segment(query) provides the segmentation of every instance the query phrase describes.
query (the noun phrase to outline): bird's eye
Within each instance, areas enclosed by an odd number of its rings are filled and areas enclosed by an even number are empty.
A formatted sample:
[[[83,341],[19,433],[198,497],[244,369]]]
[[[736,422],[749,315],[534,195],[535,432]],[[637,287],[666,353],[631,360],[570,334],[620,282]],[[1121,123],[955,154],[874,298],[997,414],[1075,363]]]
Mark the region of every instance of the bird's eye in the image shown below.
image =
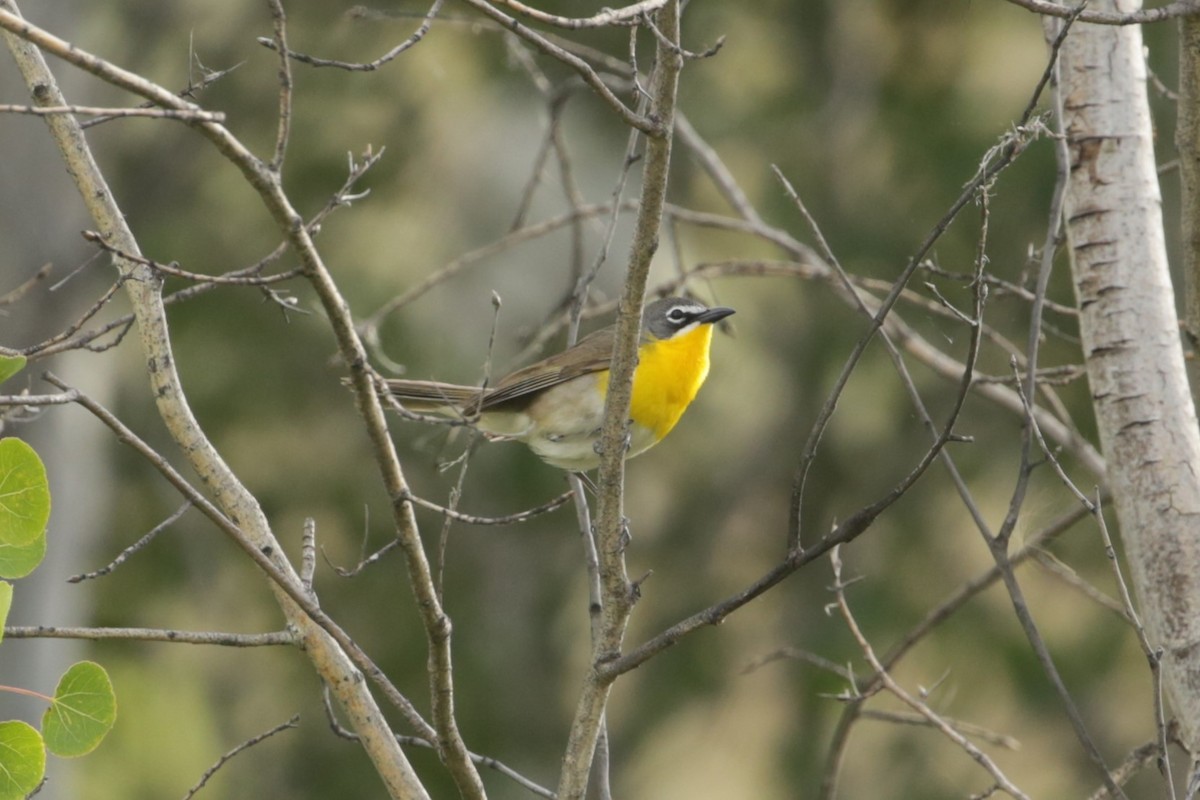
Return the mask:
[[[668,321],[672,323],[679,324],[685,322],[689,316],[679,307],[674,307],[666,315]]]

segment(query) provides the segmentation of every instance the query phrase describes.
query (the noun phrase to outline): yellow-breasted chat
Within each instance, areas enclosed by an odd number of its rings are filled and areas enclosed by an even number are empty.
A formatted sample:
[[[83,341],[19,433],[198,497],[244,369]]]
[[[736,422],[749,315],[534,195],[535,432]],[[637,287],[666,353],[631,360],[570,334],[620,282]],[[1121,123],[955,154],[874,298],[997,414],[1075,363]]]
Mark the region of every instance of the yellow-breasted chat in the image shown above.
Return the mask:
[[[611,325],[586,336],[571,348],[511,373],[487,389],[432,381],[393,379],[385,382],[393,396],[410,411],[468,420],[488,436],[521,441],[546,462],[561,469],[579,472],[595,469],[600,463],[595,448],[601,426],[616,329]],[[712,324],[734,313],[733,308],[711,307],[687,298],[670,297],[650,303],[644,310],[631,398],[629,457],[636,456],[659,442],[670,432],[695,397],[708,374]]]

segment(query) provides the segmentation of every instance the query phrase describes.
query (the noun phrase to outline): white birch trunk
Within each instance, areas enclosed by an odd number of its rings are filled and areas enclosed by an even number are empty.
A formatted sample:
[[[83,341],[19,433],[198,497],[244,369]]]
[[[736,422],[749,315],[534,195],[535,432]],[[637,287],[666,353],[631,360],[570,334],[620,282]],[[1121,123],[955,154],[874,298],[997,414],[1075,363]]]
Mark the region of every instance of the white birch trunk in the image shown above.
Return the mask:
[[[1166,691],[1192,753],[1200,752],[1200,493],[1200,432],[1188,387],[1173,290],[1167,263],[1140,28],[1075,24],[1060,53],[1063,117],[1072,159],[1065,212],[1090,387],[1120,529],[1142,615],[1152,646],[1163,648]],[[1097,0],[1090,9],[1132,11],[1140,2]]]

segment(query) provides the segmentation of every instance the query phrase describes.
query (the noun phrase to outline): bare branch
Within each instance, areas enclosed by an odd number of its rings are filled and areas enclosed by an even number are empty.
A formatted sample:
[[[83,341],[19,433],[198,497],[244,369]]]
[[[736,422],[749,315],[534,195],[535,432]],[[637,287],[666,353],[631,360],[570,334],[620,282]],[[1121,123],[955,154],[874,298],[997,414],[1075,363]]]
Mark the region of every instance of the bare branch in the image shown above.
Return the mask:
[[[464,0],[470,5],[483,14],[532,44],[535,48],[574,69],[608,106],[628,125],[654,138],[660,138],[666,135],[661,124],[634,113],[612,92],[601,78],[586,61],[542,35],[535,32],[514,18],[503,13],[484,0]]]
[[[115,570],[131,556],[143,548],[162,532],[183,516],[186,511],[193,507],[191,501],[185,503],[169,517],[159,524],[133,544],[123,550],[114,560],[104,567],[92,572],[72,576],[66,580],[70,583],[77,583],[106,575]]]
[[[76,115],[99,116],[110,118],[125,118],[136,117],[221,123],[225,122],[225,113],[198,109],[141,108],[108,108],[72,105],[54,106],[31,106],[7,104],[0,104],[0,113],[10,113],[40,116],[59,115]]]
[[[112,430],[119,440],[131,446],[157,470],[176,489],[235,542],[272,580],[277,587],[302,609],[306,617],[331,636],[366,675],[380,687],[416,730],[424,735],[433,735],[433,730],[357,644],[334,622],[289,574],[282,571],[267,553],[262,552],[248,539],[243,530],[234,524],[212,503],[192,486],[160,455],[110,412],[85,394],[68,388],[51,374],[45,378],[53,384],[76,394],[75,401]],[[304,639],[306,646],[311,642],[310,633]]]
[[[714,149],[699,134],[685,115],[679,114],[677,118],[677,133],[679,141],[690,150],[693,155],[700,163],[705,172],[729,205],[745,220],[754,225],[765,226],[760,216],[748,199],[728,168]]]
[[[489,756],[480,755],[473,752],[469,754],[473,763],[491,769],[512,780],[534,795],[554,800],[557,796],[553,791],[536,783],[497,759]],[[397,736],[398,741],[403,745],[420,747],[427,749],[435,749],[434,745],[427,740],[419,737],[409,736]]]
[[[197,794],[207,783],[210,778],[228,761],[242,752],[270,737],[286,729],[298,727],[300,719],[299,715],[294,715],[291,719],[245,741],[223,755],[204,773],[200,779],[184,796],[184,800],[189,800]]]
[[[281,0],[267,0],[273,20],[275,49],[279,54],[279,66],[278,75],[279,83],[278,118],[276,138],[273,157],[266,168],[277,174],[281,171],[289,139],[292,120],[292,104],[293,84],[290,61],[288,55],[286,13]]]
[[[51,263],[46,263],[32,274],[30,277],[14,288],[0,295],[0,307],[11,305],[17,302],[29,292],[33,287],[47,278],[52,269]]]
[[[0,395],[0,406],[29,407],[71,404],[77,401],[78,395],[72,389],[58,394],[38,395],[21,394],[17,395]]]
[[[180,97],[196,100],[199,93],[214,83],[222,79],[242,65],[240,63],[223,70],[212,70],[201,64],[198,57],[193,52],[191,60],[201,71],[201,76],[198,81],[190,78],[187,86],[176,94]],[[100,116],[95,118],[80,122],[80,128],[87,129],[103,124],[117,118],[116,116]],[[147,109],[155,108],[154,103],[144,102],[137,107]]]
[[[550,233],[583,218],[588,218],[612,212],[612,205],[586,205],[576,211],[564,214],[514,230],[497,240],[466,253],[445,264],[418,283],[372,312],[359,326],[362,335],[370,343],[377,341],[377,329],[390,314],[415,300],[436,286],[455,276],[463,270],[518,244]],[[621,204],[621,210],[628,210],[637,206],[629,202]]]
[[[521,523],[562,507],[575,495],[574,491],[568,491],[547,502],[535,507],[517,513],[495,517],[485,517],[463,513],[452,508],[441,506],[425,499],[409,494],[402,499],[443,515],[452,520],[474,525],[484,526],[507,525]]]
[[[1130,752],[1122,763],[1113,770],[1113,778],[1118,785],[1123,785],[1139,772],[1164,758],[1164,752],[1159,744],[1155,742],[1148,742]],[[1088,797],[1088,800],[1110,800],[1113,796],[1107,787],[1102,787]],[[1172,724],[1171,738],[1175,739],[1178,735],[1177,725]]]
[[[203,431],[188,404],[175,366],[158,282],[141,265],[117,264],[123,274],[144,273],[125,284],[138,321],[145,358],[156,367],[148,370],[154,399],[173,436],[221,504],[243,527],[221,526],[270,577],[282,609],[306,637],[306,652],[352,718],[364,746],[389,791],[397,796],[423,798],[428,795],[404,753],[399,749],[372,695],[348,674],[358,663],[415,724],[421,717],[360,649],[312,602],[283,553],[258,502],[227,465]],[[373,386],[363,367],[367,356],[354,332],[348,309],[314,245],[308,229],[282,189],[280,175],[270,170],[224,127],[210,122],[189,122],[242,173],[297,253],[325,310],[345,361],[351,365],[360,404],[390,493],[406,486]],[[410,507],[399,503],[395,520],[431,650],[431,670],[435,675],[434,716],[442,756],[462,792],[470,798],[482,797],[484,791],[454,722],[450,678],[450,626],[436,597]],[[42,105],[65,105],[40,50],[48,51],[118,87],[126,88],[166,108],[196,108],[158,85],[69,44],[21,18],[13,0],[0,0],[0,23],[29,88]],[[130,253],[140,250],[73,117],[51,116],[46,118],[90,211],[104,236],[113,235],[115,244]]]
[[[180,268],[176,263],[164,264],[144,257],[138,254],[124,251],[106,241],[100,233],[93,231],[83,231],[82,236],[87,241],[123,260],[142,265],[156,272],[196,282],[229,285],[261,286],[294,279],[302,275],[304,270],[298,268],[272,275],[247,274],[243,271],[221,275],[210,275],[188,271]]]
[[[115,627],[15,626],[5,626],[4,637],[10,639],[44,639],[118,640],[222,646],[239,648],[287,645],[295,646],[301,644],[298,636],[292,631],[283,631],[254,634],[239,634],[224,632],[203,632],[166,629]]]
[[[677,43],[673,42],[659,29],[651,15],[644,11],[641,17],[641,24],[650,30],[660,45],[683,58],[692,60],[705,59],[716,55],[721,49],[726,41],[724,36],[719,37],[714,45],[702,51],[696,52],[684,49]]]
[[[374,71],[390,62],[422,40],[428,32],[444,1],[445,0],[435,0],[425,15],[421,24],[413,34],[383,55],[370,62],[352,62],[316,57],[287,49],[287,54],[289,58],[314,67],[330,67],[343,69],[349,71]],[[268,48],[278,50],[279,46],[275,40],[267,37],[259,37],[256,42]],[[357,7],[348,13],[352,14],[361,7]]]
[[[558,792],[562,800],[581,800],[585,795],[593,758],[603,724],[608,693],[617,674],[601,668],[619,654],[637,590],[628,580],[624,555],[627,533],[624,528],[623,495],[625,460],[625,442],[643,306],[651,259],[657,247],[662,220],[673,135],[674,114],[682,57],[660,44],[657,49],[649,116],[657,121],[658,135],[647,138],[642,183],[642,192],[615,330],[613,354],[604,406],[604,418],[597,447],[600,456],[596,540],[602,595],[599,629],[592,646],[592,663],[579,698],[564,757]],[[680,0],[670,0],[661,9],[659,21],[668,39],[678,44],[680,33]]]
[[[920,245],[896,280],[892,289],[873,314],[870,326],[855,345],[816,420],[805,444],[793,482],[792,502],[789,518],[789,541],[798,545],[800,541],[801,508],[807,476],[816,456],[817,447],[851,373],[877,331],[881,328],[912,274],[924,260],[926,255],[960,211],[1018,157],[1031,137],[1040,132],[1038,128],[1025,129],[1023,121],[986,155],[974,177]]]
[[[1014,797],[1028,800],[1028,796],[1009,780],[990,757],[969,741],[946,720],[936,713],[923,701],[910,694],[892,679],[876,656],[873,649],[859,627],[847,603],[841,576],[841,564],[839,548],[835,547],[829,552],[834,574],[834,589],[837,607],[868,662],[878,675],[887,690],[911,708],[932,726],[940,731],[986,770],[1001,788]]]
[[[300,573],[302,584],[307,592],[312,596],[316,563],[316,521],[311,517],[304,519],[304,526],[302,534],[302,565]]]
[[[643,15],[660,10],[669,0],[645,0],[620,8],[606,8],[593,16],[585,18],[573,18],[550,14],[526,5],[518,0],[496,0],[501,4],[529,18],[542,23],[573,30],[622,25],[638,25]]]
[[[942,716],[946,724],[963,735],[972,737],[990,744],[1013,750],[1020,750],[1020,742],[1013,737],[993,731],[975,724]],[[937,728],[937,725],[921,714],[864,709],[861,713],[862,718],[902,725]]]
[[[1081,21],[1091,23],[1109,25],[1137,25],[1153,23],[1200,13],[1200,3],[1195,0],[1177,0],[1162,6],[1151,8],[1143,8],[1128,12],[1089,11],[1085,10],[1077,14],[1078,7],[1059,4],[1050,0],[1007,0],[1009,2],[1041,15],[1066,19],[1076,16]]]
[[[740,670],[743,675],[756,671],[767,665],[780,660],[789,660],[807,663],[832,673],[852,683],[858,683],[851,671],[845,667],[821,656],[802,649],[791,647],[784,647],[754,660]]]

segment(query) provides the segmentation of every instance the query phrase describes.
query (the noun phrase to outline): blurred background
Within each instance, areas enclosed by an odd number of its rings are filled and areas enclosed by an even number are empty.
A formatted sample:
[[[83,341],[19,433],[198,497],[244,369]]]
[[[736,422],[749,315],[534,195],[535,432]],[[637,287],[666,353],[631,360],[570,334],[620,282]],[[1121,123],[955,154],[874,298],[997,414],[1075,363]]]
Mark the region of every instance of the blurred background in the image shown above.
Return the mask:
[[[725,37],[717,56],[687,63],[679,105],[767,222],[810,244],[813,237],[769,169],[776,164],[797,189],[848,272],[890,283],[1026,105],[1047,60],[1039,18],[1001,0],[696,3],[684,15],[685,47],[700,52]],[[295,66],[295,113],[284,184],[301,213],[315,214],[346,179],[348,154],[387,150],[361,184],[371,195],[327,219],[316,241],[356,315],[362,319],[460,256],[505,237],[516,221],[552,114],[518,51],[464,6],[451,4],[421,44],[373,73]],[[669,440],[628,465],[631,576],[650,573],[626,639],[629,647],[753,582],[784,553],[791,482],[813,421],[866,322],[824,283],[791,277],[719,277],[687,284],[699,298],[739,310],[713,343],[711,379]],[[349,580],[333,572],[390,541],[390,514],[328,330],[311,291],[293,282],[299,311],[287,314],[255,289],[223,288],[170,308],[176,358],[195,413],[297,559],[304,518],[317,521],[320,602],[426,712],[425,644],[398,552]],[[817,796],[847,681],[795,657],[758,663],[787,647],[865,672],[860,650],[835,612],[827,561],[809,566],[717,628],[691,636],[618,682],[609,712],[616,796],[632,798],[800,798]],[[381,797],[384,792],[360,748],[331,734],[308,661],[289,649],[6,641],[1,679],[47,692],[71,659],[94,658],[111,671],[121,707],[116,729],[93,756],[53,768],[43,797],[180,797],[224,751],[298,712],[302,724],[226,765],[206,786],[205,797]],[[47,461],[54,493],[49,563],[17,587],[12,624],[136,626],[246,632],[278,630],[282,619],[256,570],[193,510],[111,576],[71,586],[64,577],[97,569],[176,510],[182,501],[151,468],[79,410],[66,407],[9,432],[29,439]],[[459,723],[470,746],[553,788],[588,651],[587,599],[579,532],[569,507],[517,526],[449,528],[445,570],[446,607],[454,621]],[[1015,738],[1019,750],[983,744],[1015,783],[1035,797],[1083,797],[1100,785],[1014,618],[1009,597],[998,586],[979,595],[901,661],[895,676],[942,713]],[[266,3],[228,0],[25,1],[24,14],[66,40],[176,91],[208,70],[236,69],[199,95],[252,150],[269,158],[277,111],[277,57],[254,40],[272,33]],[[252,264],[278,246],[280,234],[240,175],[184,124],[120,119],[90,129],[89,141],[147,257],[216,275]],[[480,381],[499,293],[493,375],[514,368],[574,282],[572,229],[567,225],[479,260],[382,320],[377,364],[416,378]],[[78,232],[92,227],[39,118],[0,114],[0,237],[5,291],[49,261],[52,277],[0,318],[0,344],[19,348],[41,341],[80,316],[114,277]],[[852,607],[865,633],[882,652],[992,559],[945,472],[939,465],[844,552]],[[1154,736],[1150,677],[1132,633],[1112,611],[1041,567],[1023,566],[1019,577],[1058,665],[1110,765]],[[801,522],[809,543],[898,482],[917,463],[929,440],[884,349],[875,342],[855,371],[810,473]],[[840,773],[840,797],[954,798],[985,790],[991,781],[962,751],[932,730],[865,719],[853,730]],[[1051,141],[1040,139],[994,185],[987,254],[992,275],[1025,284],[1046,234],[1054,167]],[[350,13],[349,3],[288,2],[290,46],[315,56],[370,62],[410,35],[427,5],[397,1]],[[184,464],[158,421],[134,333],[115,348],[35,362],[25,378],[36,392],[45,369],[103,401],[178,466]],[[952,451],[990,525],[1003,520],[1019,466],[1020,418],[974,396],[955,430],[975,440]],[[518,444],[480,446],[468,463],[460,509],[479,515],[513,514],[565,491],[565,478]],[[577,90],[563,104],[560,123],[572,175],[587,203],[608,203],[619,176],[629,132],[594,96]],[[761,238],[680,224],[664,232],[652,284],[714,261],[786,258]],[[392,430],[414,491],[446,504],[465,437],[396,419]],[[1095,524],[1080,523],[1049,546],[1053,560],[1110,596],[1116,594]],[[693,155],[677,142],[668,201],[691,210],[732,215]],[[1039,469],[1022,511],[1019,540],[1075,507],[1049,468]],[[979,209],[968,207],[930,254],[944,271],[970,273],[979,237]],[[900,304],[903,319],[955,359],[967,353],[967,329],[915,304]],[[69,101],[98,107],[139,101],[52,60]],[[1028,303],[997,291],[985,311],[988,323],[1017,343],[1027,339]],[[558,162],[550,158],[524,220],[531,224],[566,212]],[[1049,313],[1043,365],[1079,363],[1072,316]],[[631,217],[624,215],[592,297],[615,299],[623,274]],[[937,421],[951,408],[956,386],[914,361],[908,365]],[[1146,30],[1150,66],[1168,86],[1175,82],[1174,26]],[[960,309],[972,305],[966,283],[918,273],[911,289],[930,300],[929,280]],[[627,31],[582,31],[568,38],[627,61]],[[435,798],[457,796],[432,753],[410,753]],[[1171,101],[1152,89],[1162,164],[1173,160]],[[1059,389],[1078,426],[1091,435],[1086,386],[1080,380]],[[0,102],[28,102],[10,58],[0,68]],[[1176,248],[1175,175],[1162,179],[1169,245]],[[529,798],[515,783],[484,769],[490,797]],[[1008,353],[986,345],[979,370],[1007,376]],[[1067,264],[1059,259],[1050,297],[1073,304]],[[604,227],[584,225],[583,264],[596,260]],[[33,701],[0,697],[3,716],[38,717]],[[571,80],[557,62],[530,55],[554,88]],[[442,518],[420,511],[424,540],[436,551]],[[1065,452],[1064,466],[1086,492],[1098,481]],[[1159,796],[1156,775],[1133,781],[1130,797]],[[547,11],[582,16],[602,7],[546,2]],[[654,43],[640,36],[638,65],[648,69]],[[119,295],[103,319],[127,312]],[[625,195],[637,198],[637,166]]]

